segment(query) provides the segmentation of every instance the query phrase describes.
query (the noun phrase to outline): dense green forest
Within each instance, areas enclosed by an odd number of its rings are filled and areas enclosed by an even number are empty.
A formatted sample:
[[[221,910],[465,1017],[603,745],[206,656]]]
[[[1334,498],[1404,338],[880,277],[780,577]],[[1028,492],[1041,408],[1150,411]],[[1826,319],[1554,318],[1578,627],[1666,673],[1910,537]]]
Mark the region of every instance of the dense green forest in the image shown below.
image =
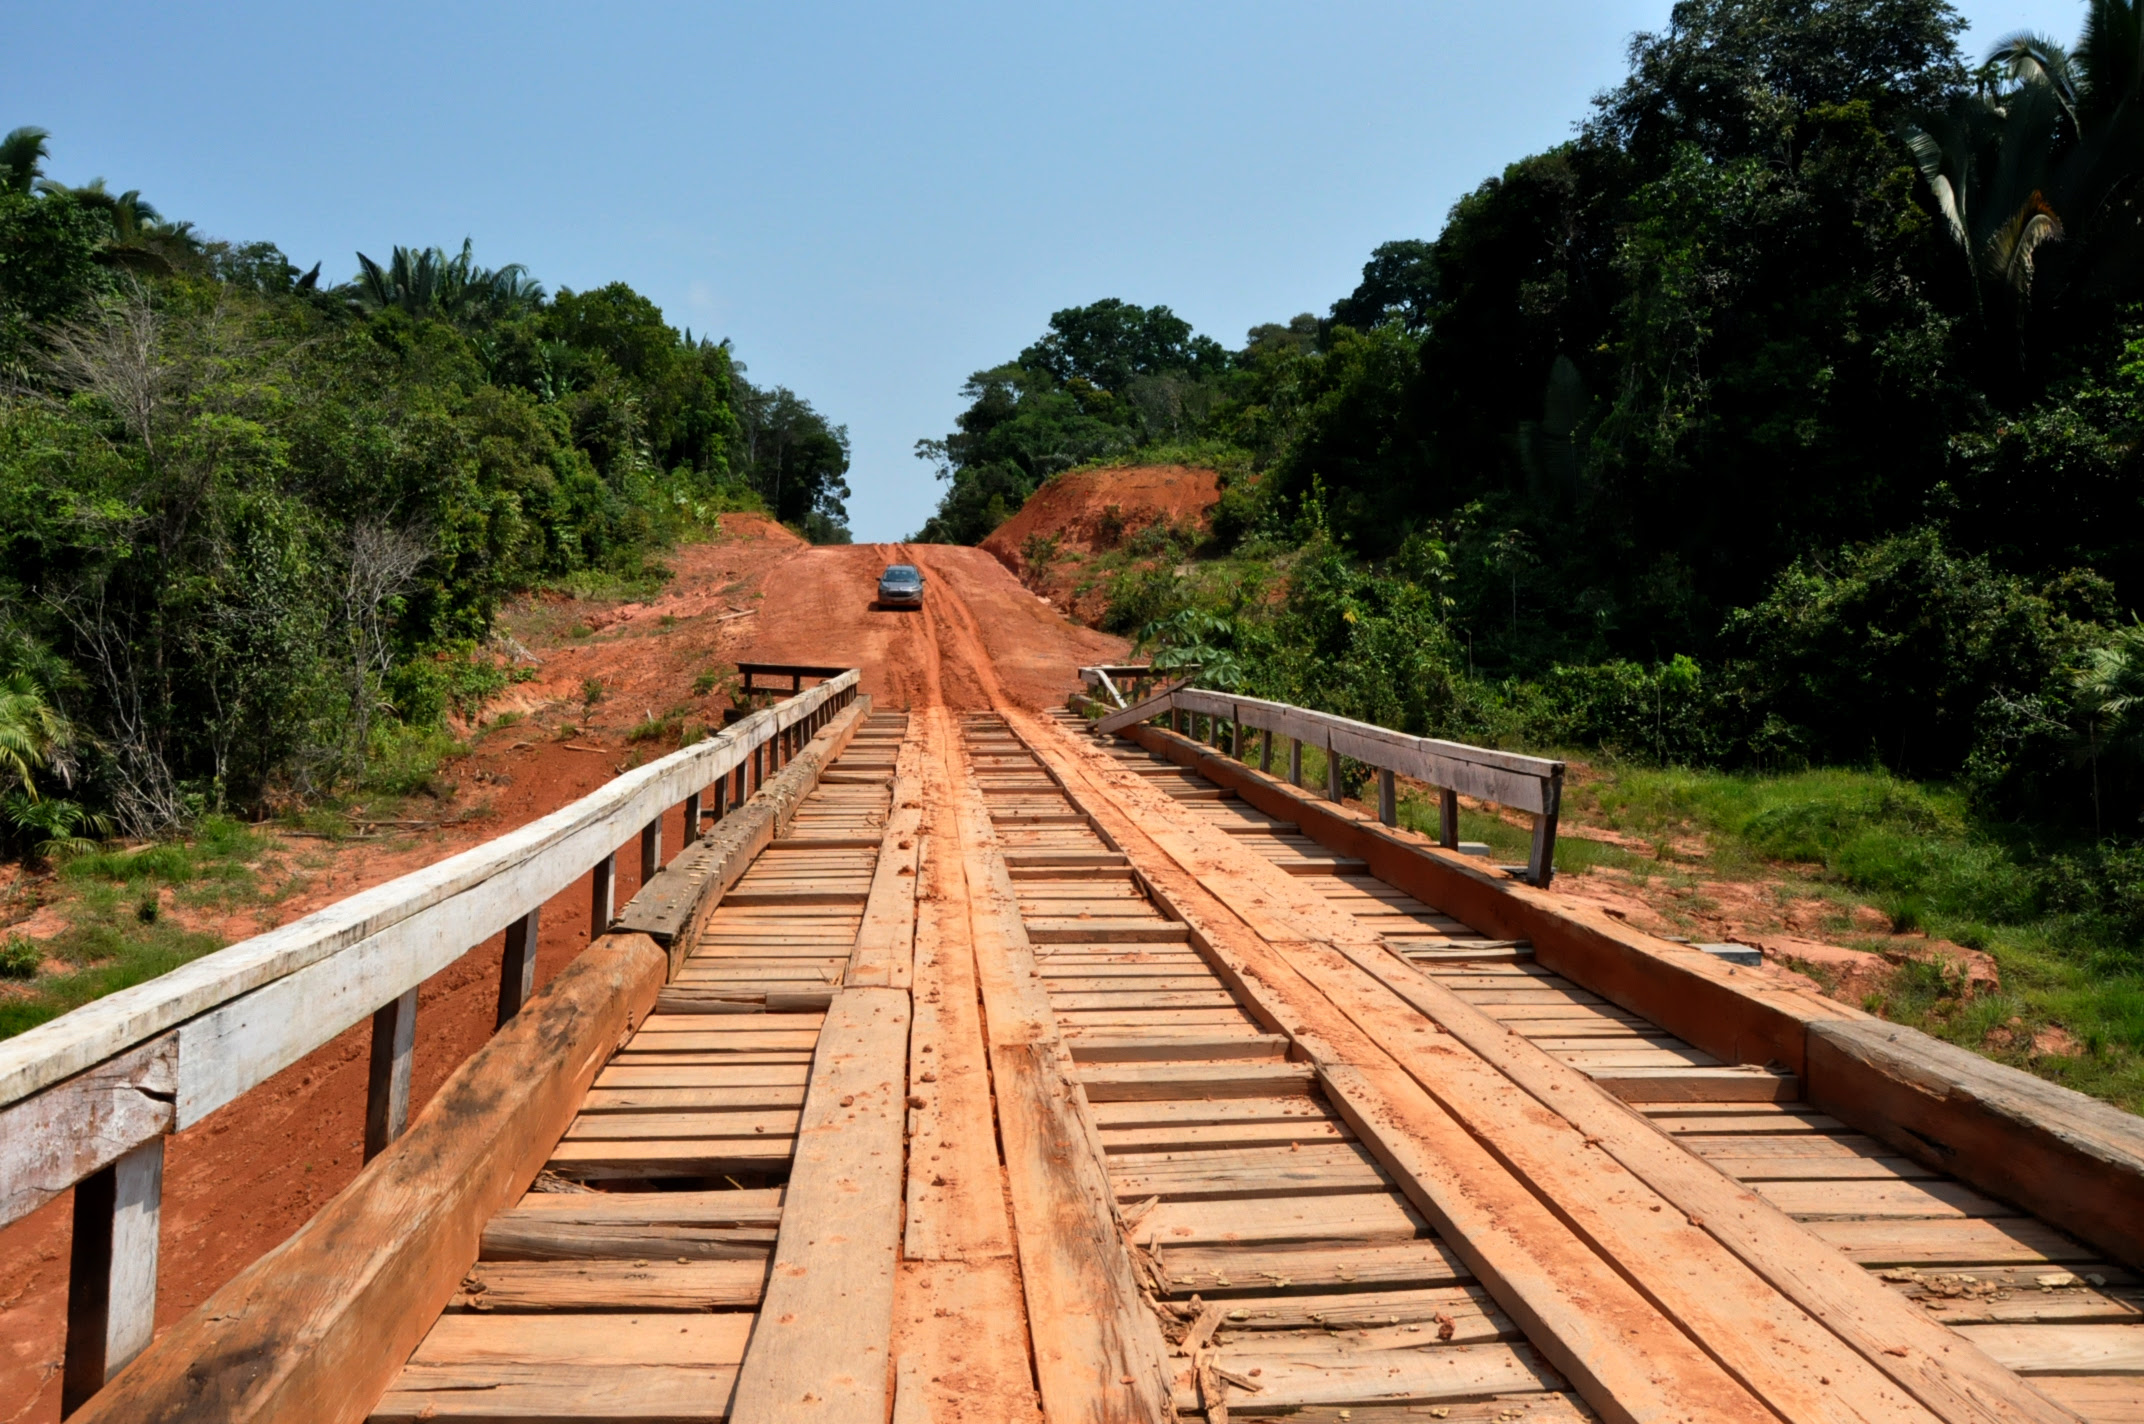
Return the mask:
[[[1225,488],[1209,529],[1134,529],[1077,575],[1106,596],[1106,624],[1206,681],[1422,732],[1505,745],[1579,750],[1609,766],[1683,769],[1635,829],[1808,861],[1895,917],[1995,951],[2034,999],[1985,1006],[2076,1028],[2096,1065],[2081,1078],[2123,1101],[2144,1096],[2144,316],[2144,0],[2089,0],[2074,44],[2021,33],[1970,65],[1957,48],[1962,21],[1943,0],[1682,0],[1664,31],[1634,37],[1626,80],[1598,97],[1567,143],[1519,160],[1459,199],[1435,237],[1384,243],[1329,312],[1259,326],[1229,350],[1171,313],[1112,300],[1056,313],[1035,345],[969,381],[956,431],[918,445],[947,486],[923,537],[978,541],[1053,474],[1079,465],[1179,461],[1218,468]]]
[[[1260,326],[1230,351],[1169,312],[1111,300],[1060,312],[1016,360],[972,377],[957,431],[918,446],[948,484],[924,537],[978,541],[1050,474],[1083,463],[1189,453],[1230,476],[1208,553],[1290,552],[1286,595],[1216,601],[1167,569],[1123,589],[1111,621],[1152,641],[1209,643],[1215,672],[1409,727],[1493,735],[1515,721],[1665,759],[1729,765],[1878,762],[1906,775],[1961,777],[2011,811],[2136,828],[2144,716],[2129,711],[2144,682],[2133,612],[2144,602],[2144,236],[2137,183],[2144,170],[2144,3],[2094,0],[2075,46],[2019,35],[1970,70],[1957,54],[1958,16],[1939,0],[1685,0],[1664,32],[1634,38],[1628,79],[1600,97],[1569,143],[1517,162],[1458,201],[1436,238],[1385,243],[1329,314]]]
[[[386,262],[358,254],[353,278],[339,285],[298,269],[272,244],[216,241],[99,181],[74,188],[46,176],[48,135],[20,127],[0,142],[0,781],[0,839],[36,855],[112,830],[149,836],[216,810],[251,811],[361,783],[372,763],[499,689],[514,672],[493,631],[501,601],[530,588],[643,584],[664,577],[660,551],[725,510],[765,509],[816,541],[844,541],[848,436],[790,390],[755,388],[728,345],[670,327],[654,303],[624,284],[550,294],[519,266],[480,267],[471,249],[395,248]]]

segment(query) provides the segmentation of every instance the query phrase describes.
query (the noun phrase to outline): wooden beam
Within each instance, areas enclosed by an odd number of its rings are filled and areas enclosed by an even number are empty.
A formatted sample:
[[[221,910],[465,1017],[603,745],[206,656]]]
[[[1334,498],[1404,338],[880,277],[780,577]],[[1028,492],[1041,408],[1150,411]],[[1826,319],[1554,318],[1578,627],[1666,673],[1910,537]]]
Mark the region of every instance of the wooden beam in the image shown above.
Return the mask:
[[[1812,1103],[1920,1163],[1952,1174],[1993,1195],[2016,1203],[2134,1267],[2144,1268],[2144,1119],[1902,1025],[1867,1021],[1810,1024],[1805,1080]]]
[[[73,1415],[149,1345],[153,1336],[159,1250],[163,1139],[157,1136],[79,1182],[75,1187],[61,1406],[62,1417]]]
[[[418,990],[413,988],[375,1012],[372,1023],[364,1152],[364,1160],[369,1162],[402,1134],[407,1123],[410,1097]]]
[[[505,1026],[534,993],[536,963],[540,931],[541,905],[510,924],[505,931],[495,1028]]]
[[[479,1237],[489,1217],[521,1198],[614,1045],[646,1016],[663,982],[666,956],[644,935],[610,936],[591,946],[537,994],[518,1016],[449,1077],[404,1135],[282,1245],[258,1260],[166,1332],[74,1417],[90,1424],[151,1419],[348,1424],[365,1419],[477,1258]]]
[[[986,805],[973,779],[957,784],[950,809],[966,875],[977,972],[981,985],[998,1120],[1038,1385],[1049,1421],[1150,1421],[1170,1418],[1173,1374],[1158,1324],[1140,1297],[1093,1125],[1066,1070],[1066,1059]]]
[[[828,1424],[884,1424],[891,1401],[893,1304],[901,1222],[909,995],[902,989],[858,988],[835,994],[820,1032],[785,1196],[782,1224],[760,1314],[739,1372],[729,1417],[733,1424],[773,1424],[805,1417]]]
[[[908,989],[912,981],[915,949],[919,876],[927,843],[921,829],[923,813],[922,750],[919,728],[913,721],[898,750],[891,788],[891,806],[856,941],[843,980],[852,987],[875,986]]]

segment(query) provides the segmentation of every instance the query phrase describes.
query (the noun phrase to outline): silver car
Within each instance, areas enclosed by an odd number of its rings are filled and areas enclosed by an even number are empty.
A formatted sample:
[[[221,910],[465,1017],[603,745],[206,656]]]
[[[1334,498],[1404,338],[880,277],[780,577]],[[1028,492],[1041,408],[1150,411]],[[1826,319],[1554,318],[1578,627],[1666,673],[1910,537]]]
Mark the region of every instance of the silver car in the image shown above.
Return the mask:
[[[880,608],[921,608],[923,599],[924,577],[914,565],[896,564],[887,567],[880,577],[878,585],[877,603]]]

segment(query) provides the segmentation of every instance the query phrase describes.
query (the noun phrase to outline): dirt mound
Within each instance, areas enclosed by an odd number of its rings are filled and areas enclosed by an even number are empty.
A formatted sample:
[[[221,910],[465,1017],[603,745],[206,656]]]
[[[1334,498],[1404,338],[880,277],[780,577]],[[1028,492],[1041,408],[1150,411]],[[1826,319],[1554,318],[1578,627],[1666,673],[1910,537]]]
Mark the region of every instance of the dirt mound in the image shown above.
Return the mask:
[[[1028,498],[1021,510],[984,540],[981,546],[1025,581],[1030,576],[1030,541],[1056,539],[1058,554],[1090,554],[1115,548],[1123,539],[1159,521],[1203,527],[1220,494],[1219,478],[1213,470],[1172,465],[1127,467],[1073,471],[1050,480]]]

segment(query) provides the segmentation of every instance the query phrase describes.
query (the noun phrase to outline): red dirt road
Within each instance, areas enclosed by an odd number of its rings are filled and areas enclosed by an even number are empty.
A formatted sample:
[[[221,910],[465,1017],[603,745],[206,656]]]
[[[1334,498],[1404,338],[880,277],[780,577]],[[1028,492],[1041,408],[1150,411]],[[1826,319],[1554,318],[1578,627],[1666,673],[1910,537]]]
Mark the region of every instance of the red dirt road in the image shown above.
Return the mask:
[[[766,520],[726,515],[723,539],[678,550],[675,581],[648,604],[533,603],[506,621],[543,664],[539,674],[490,710],[520,712],[527,720],[480,736],[472,753],[441,770],[457,788],[432,814],[454,824],[417,838],[337,847],[299,895],[219,929],[232,938],[254,933],[523,824],[590,791],[628,764],[662,749],[628,746],[624,734],[637,722],[679,711],[717,722],[720,705],[692,694],[694,677],[725,662],[752,661],[854,665],[882,707],[982,709],[1000,701],[1037,709],[1061,701],[1079,664],[1122,657],[1123,641],[1067,622],[981,549],[920,545],[809,548]],[[304,1222],[358,1172],[369,1044],[362,1025],[167,1144],[158,1327],[168,1326]],[[66,1195],[0,1233],[0,1424],[56,1421],[72,1199]],[[496,937],[422,987],[412,1111],[490,1034],[502,941]],[[537,974],[545,982],[586,945],[589,897],[584,881],[545,906]],[[873,609],[877,572],[896,561],[916,562],[930,580],[922,614]],[[637,886],[637,856],[619,861],[621,903]],[[674,812],[664,843],[678,846],[683,825]]]

